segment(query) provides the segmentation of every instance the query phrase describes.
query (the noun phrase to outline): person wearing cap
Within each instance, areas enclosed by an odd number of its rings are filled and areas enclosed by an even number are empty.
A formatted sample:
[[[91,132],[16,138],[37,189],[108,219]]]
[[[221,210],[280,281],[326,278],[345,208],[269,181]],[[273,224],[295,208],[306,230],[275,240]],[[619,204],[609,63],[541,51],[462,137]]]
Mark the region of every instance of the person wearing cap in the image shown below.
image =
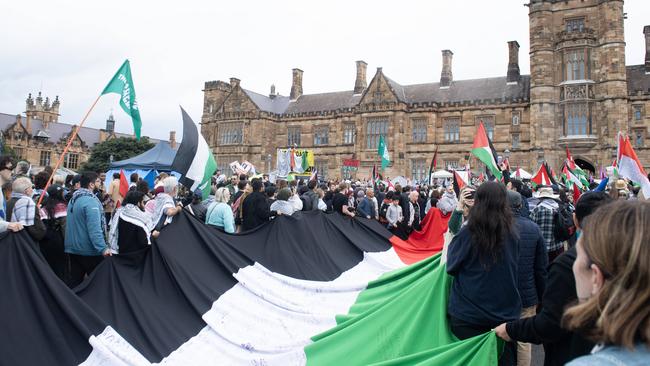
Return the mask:
[[[548,260],[545,243],[540,230],[538,226],[522,213],[523,201],[521,194],[512,190],[507,190],[508,198],[513,214],[515,225],[515,233],[518,237],[519,245],[518,278],[518,289],[522,303],[521,319],[535,315],[536,308],[542,297],[546,282]],[[517,366],[529,366],[531,362],[531,347],[529,343],[517,342]]]
[[[0,233],[4,232],[8,230],[15,232],[19,231],[23,229],[23,225],[17,222],[11,223],[6,220],[7,216],[7,206],[6,208],[7,203],[4,194],[0,194]],[[0,186],[11,185],[11,178],[13,167],[13,159],[9,156],[2,156],[0,159]]]
[[[64,196],[64,190],[62,185],[54,184],[47,188],[47,195],[44,202],[44,206],[40,210],[40,215],[46,229],[45,237],[39,242],[41,252],[55,274],[64,282],[68,284],[68,257],[65,251],[64,243],[66,222],[67,218],[67,205]]]
[[[556,240],[554,232],[554,215],[560,208],[558,203],[559,195],[554,194],[552,187],[546,186],[538,189],[538,197],[540,200],[539,204],[531,211],[530,217],[532,221],[538,225],[544,238],[549,262],[551,262],[561,254],[564,252],[564,242]]]

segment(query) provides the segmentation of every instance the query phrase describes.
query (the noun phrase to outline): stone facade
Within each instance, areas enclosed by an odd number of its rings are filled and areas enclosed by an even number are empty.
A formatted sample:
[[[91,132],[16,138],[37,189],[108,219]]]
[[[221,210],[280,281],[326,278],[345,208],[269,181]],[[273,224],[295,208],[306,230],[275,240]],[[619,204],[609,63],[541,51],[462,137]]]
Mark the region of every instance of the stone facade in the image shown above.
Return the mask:
[[[30,93],[26,101],[26,109],[23,116],[22,114],[12,115],[0,113],[0,128],[3,144],[14,150],[19,159],[30,162],[34,167],[54,166],[61,156],[71,134],[77,126],[59,122],[59,112],[60,102],[58,96],[51,103],[49,97],[43,98],[40,91],[35,99]],[[92,147],[97,144],[116,137],[135,137],[131,134],[118,133],[114,131],[115,121],[111,114],[107,120],[105,129],[97,129],[85,127],[81,128],[63,160],[61,166],[69,169],[76,170],[89,159]],[[160,140],[150,138],[151,142],[156,143]],[[174,132],[169,134],[174,138],[175,145]]]
[[[650,165],[650,150],[646,141],[650,119],[650,27],[645,27],[646,47],[645,65],[626,66],[622,1],[590,0],[532,0],[529,5],[531,75],[519,75],[519,44],[515,41],[508,42],[506,77],[454,81],[452,70],[452,50],[442,50],[443,66],[439,83],[402,85],[392,80],[379,67],[366,87],[366,63],[358,60],[354,88],[348,91],[318,94],[303,94],[303,70],[294,69],[290,97],[278,95],[273,85],[269,95],[262,95],[242,88],[239,80],[205,82],[201,129],[221,168],[233,160],[248,160],[266,172],[275,168],[276,149],[292,145],[315,150],[317,168],[331,178],[342,177],[342,159],[360,159],[358,178],[369,177],[373,164],[379,163],[375,145],[379,134],[386,136],[391,158],[385,175],[421,178],[437,146],[439,152],[438,167],[464,166],[468,161],[475,170],[481,166],[469,153],[479,120],[485,123],[498,154],[509,157],[510,164],[533,172],[541,161],[546,160],[555,168],[560,169],[567,145],[579,165],[596,173],[601,166],[610,165],[615,155],[615,138],[618,131],[627,131],[643,164]]]

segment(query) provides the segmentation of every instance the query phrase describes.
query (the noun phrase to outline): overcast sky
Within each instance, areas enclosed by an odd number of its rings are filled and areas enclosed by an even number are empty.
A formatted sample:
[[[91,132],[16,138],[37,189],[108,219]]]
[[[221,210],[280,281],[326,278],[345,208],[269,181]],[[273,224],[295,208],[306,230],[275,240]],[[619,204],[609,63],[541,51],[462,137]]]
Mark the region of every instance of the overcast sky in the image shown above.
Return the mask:
[[[392,79],[404,85],[439,81],[442,49],[453,50],[453,75],[455,80],[505,75],[507,67],[507,40],[517,40],[520,45],[520,67],[523,74],[529,73],[528,9],[522,0],[395,1],[391,0],[354,1],[346,0],[311,1],[161,1],[157,2],[125,0],[99,1],[4,1],[0,7],[0,112],[14,114],[24,112],[26,95],[40,90],[52,99],[58,94],[61,100],[60,122],[77,123],[124,60],[130,60],[145,135],[167,139],[169,130],[183,131],[178,105],[183,106],[198,124],[202,111],[204,81],[240,78],[242,87],[267,95],[272,83],[283,96],[290,93],[292,67],[304,69],[303,88],[305,94],[353,89],[356,59],[368,62],[368,82],[379,66]],[[642,64],[644,56],[643,25],[650,24],[650,0],[630,0],[625,3],[626,65]],[[119,108],[116,95],[102,98],[87,122],[90,127],[103,127],[110,110],[114,108],[118,132],[132,132],[130,119]]]

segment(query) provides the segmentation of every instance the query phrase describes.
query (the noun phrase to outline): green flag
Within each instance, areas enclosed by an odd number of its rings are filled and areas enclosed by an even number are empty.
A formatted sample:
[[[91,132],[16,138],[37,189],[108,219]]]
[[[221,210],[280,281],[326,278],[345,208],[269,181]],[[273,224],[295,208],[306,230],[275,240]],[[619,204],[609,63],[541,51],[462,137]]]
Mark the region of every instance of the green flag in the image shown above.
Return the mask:
[[[141,134],[141,125],[142,125],[138,108],[135,91],[131,74],[130,66],[128,58],[122,65],[105,88],[101,94],[117,93],[121,95],[120,101],[120,105],[124,112],[131,116],[133,124],[134,132],[136,139],[140,140]]]
[[[388,166],[390,162],[390,158],[387,145],[386,143],[383,135],[380,135],[380,137],[378,145],[378,154],[381,158],[381,168],[384,169]]]

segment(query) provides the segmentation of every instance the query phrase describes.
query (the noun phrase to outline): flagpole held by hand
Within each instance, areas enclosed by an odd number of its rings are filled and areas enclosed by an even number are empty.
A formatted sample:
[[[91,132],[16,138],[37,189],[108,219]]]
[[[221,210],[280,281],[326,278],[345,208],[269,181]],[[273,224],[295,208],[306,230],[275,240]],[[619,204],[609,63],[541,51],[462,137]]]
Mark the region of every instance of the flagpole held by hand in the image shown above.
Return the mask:
[[[64,158],[72,143],[76,137],[80,129],[83,125],[101,97],[101,93],[93,103],[89,109],[86,113],[79,125],[75,128],[68,141],[67,144],[62,153],[59,157],[51,175],[50,176],[39,198],[37,205],[40,206],[56,172],[62,163]]]

